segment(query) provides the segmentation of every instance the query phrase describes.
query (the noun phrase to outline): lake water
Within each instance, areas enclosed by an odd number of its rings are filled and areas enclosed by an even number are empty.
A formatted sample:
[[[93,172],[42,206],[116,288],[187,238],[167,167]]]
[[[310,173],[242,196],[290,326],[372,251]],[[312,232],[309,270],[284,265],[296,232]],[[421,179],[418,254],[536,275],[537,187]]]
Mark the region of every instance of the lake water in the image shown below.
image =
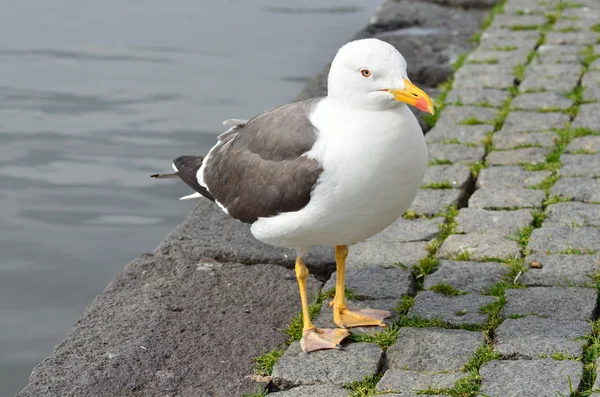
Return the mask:
[[[150,180],[150,173],[169,171],[171,159],[181,154],[205,154],[223,128],[220,121],[230,118],[247,118],[261,111],[293,99],[308,78],[321,69],[340,45],[366,24],[377,3],[357,0],[305,0],[301,2],[275,0],[235,1],[162,0],[104,1],[74,0],[15,0],[1,2],[0,23],[0,397],[12,396],[24,386],[34,365],[51,354],[54,346],[65,337],[85,307],[129,261],[142,252],[150,252],[189,212],[195,203],[176,200],[190,191],[180,182]]]

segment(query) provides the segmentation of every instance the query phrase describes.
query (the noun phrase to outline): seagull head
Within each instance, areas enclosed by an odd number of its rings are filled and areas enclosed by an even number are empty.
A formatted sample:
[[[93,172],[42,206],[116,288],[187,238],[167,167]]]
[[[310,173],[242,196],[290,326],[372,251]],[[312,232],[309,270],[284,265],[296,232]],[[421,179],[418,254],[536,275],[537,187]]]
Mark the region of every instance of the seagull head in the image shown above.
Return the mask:
[[[407,64],[403,56],[390,44],[377,39],[362,39],[347,43],[339,49],[332,63],[328,78],[328,96],[350,106],[368,109],[385,109],[405,103],[426,112],[434,114],[434,107],[432,101],[426,93],[410,82],[407,73]]]

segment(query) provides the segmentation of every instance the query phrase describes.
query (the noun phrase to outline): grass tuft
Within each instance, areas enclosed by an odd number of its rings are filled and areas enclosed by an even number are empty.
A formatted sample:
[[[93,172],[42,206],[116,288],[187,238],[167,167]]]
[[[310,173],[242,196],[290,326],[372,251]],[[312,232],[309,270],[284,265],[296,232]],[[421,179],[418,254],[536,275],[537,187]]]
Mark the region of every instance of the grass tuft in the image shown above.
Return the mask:
[[[464,125],[477,125],[486,124],[485,122],[480,120],[476,117],[468,117],[460,122],[459,124]]]
[[[291,321],[287,328],[282,330],[284,334],[288,335],[289,339],[287,343],[298,341],[302,338],[303,322],[303,315],[301,310]],[[319,313],[323,302],[325,298],[324,294],[319,293],[316,298],[314,302],[309,305],[309,314],[311,319],[314,319]]]
[[[446,296],[455,296],[464,295],[468,293],[466,291],[462,291],[455,288],[449,284],[445,283],[439,283],[441,284],[437,284],[430,287],[429,290],[442,294]]]
[[[242,394],[242,397],[264,397],[268,395],[269,394],[269,390],[268,389],[263,387],[264,386],[257,385],[257,387],[256,391]]]
[[[432,159],[428,164],[428,166],[441,165],[445,165],[452,164],[452,162],[450,160],[446,159]]]
[[[255,372],[258,375],[265,376],[269,376],[272,374],[273,368],[276,363],[279,359],[285,352],[285,348],[275,348],[270,351],[264,352],[259,356],[253,359]]]
[[[373,396],[377,394],[376,387],[377,384],[384,374],[381,373],[373,375],[366,376],[362,381],[357,381],[344,385],[344,388],[350,391],[349,397],[368,397]]]
[[[383,350],[385,350],[396,342],[396,341],[400,327],[396,325],[392,325],[381,330],[376,331],[371,334],[363,333],[351,333],[347,340],[355,342],[364,342],[375,343],[379,345]]]
[[[426,189],[452,189],[452,185],[448,181],[444,181],[442,182],[435,182],[425,185],[421,186],[421,188]]]

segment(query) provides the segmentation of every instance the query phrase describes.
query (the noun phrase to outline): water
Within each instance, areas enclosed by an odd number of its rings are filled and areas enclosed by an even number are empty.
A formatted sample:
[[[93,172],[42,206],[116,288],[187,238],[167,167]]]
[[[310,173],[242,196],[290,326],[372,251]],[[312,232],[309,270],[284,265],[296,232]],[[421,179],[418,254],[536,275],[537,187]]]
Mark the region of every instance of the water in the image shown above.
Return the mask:
[[[356,0],[305,0],[297,4],[275,0],[200,1],[196,0],[159,1],[20,0],[2,2],[0,17],[0,397],[12,396],[24,386],[33,366],[52,353],[53,346],[65,337],[83,310],[125,264],[140,253],[149,252],[191,211],[194,202],[180,202],[175,199],[190,192],[183,184],[149,179],[151,173],[167,171],[174,156],[206,152],[223,129],[220,122],[228,118],[247,118],[260,111],[291,100],[310,76],[316,73],[342,43],[367,22],[376,5]]]

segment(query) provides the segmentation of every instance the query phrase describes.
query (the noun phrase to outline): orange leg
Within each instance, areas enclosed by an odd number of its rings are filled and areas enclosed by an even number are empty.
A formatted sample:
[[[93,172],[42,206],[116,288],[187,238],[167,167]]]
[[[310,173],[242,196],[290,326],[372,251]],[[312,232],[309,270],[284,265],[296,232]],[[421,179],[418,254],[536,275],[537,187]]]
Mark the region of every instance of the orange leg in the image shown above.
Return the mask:
[[[306,290],[306,282],[309,272],[304,263],[303,258],[297,256],[295,267],[296,274],[299,286],[302,306],[303,320],[303,335],[300,344],[303,351],[308,352],[324,349],[339,349],[341,341],[350,334],[346,329],[319,329],[314,326],[311,321],[309,312],[309,308]]]
[[[349,309],[346,304],[345,295],[345,263],[348,252],[348,246],[344,245],[336,246],[336,292],[332,303],[334,315],[334,322],[339,326],[343,328],[367,326],[379,326],[386,327],[382,320],[392,316],[392,312],[373,309]]]

